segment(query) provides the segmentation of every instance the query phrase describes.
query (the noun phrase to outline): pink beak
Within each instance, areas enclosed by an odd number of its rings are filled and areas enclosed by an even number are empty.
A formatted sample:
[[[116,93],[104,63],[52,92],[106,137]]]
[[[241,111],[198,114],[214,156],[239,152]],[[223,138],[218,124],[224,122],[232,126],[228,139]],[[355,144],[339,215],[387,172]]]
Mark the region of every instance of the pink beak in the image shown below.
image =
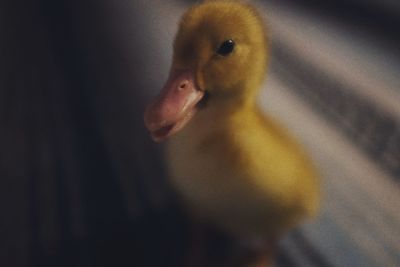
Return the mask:
[[[204,92],[198,89],[195,84],[193,72],[189,70],[173,70],[163,88],[156,98],[147,108],[144,115],[145,124],[155,142],[160,142],[172,135],[176,133],[183,128],[196,112],[196,104],[202,99]]]

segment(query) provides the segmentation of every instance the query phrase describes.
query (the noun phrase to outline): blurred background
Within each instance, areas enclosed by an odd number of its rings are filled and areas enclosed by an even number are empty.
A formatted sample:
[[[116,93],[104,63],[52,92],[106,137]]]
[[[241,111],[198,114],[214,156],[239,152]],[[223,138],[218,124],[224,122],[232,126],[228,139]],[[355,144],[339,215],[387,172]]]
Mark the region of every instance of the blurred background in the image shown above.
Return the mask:
[[[166,181],[160,147],[152,143],[144,128],[142,117],[144,107],[165,81],[171,58],[171,45],[180,15],[194,1],[130,0],[111,1],[99,0],[2,0],[0,7],[0,266],[178,266],[188,242],[188,223]],[[271,32],[272,56],[269,75],[259,101],[266,112],[279,119],[306,147],[321,172],[324,195],[322,214],[316,219],[295,230],[281,243],[276,266],[400,266],[400,98],[400,2],[393,0],[316,1],[312,0],[255,1],[264,17]]]

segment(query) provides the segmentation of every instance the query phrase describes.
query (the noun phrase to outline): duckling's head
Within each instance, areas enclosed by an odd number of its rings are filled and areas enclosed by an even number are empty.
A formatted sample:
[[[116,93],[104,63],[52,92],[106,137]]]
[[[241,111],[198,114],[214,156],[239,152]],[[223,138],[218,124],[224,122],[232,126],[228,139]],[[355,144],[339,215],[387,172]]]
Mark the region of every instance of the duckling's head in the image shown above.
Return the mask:
[[[173,61],[170,72],[170,76],[160,94],[145,112],[145,123],[155,141],[161,141],[182,129],[198,110],[207,109],[210,105],[233,109],[254,103],[256,94],[263,80],[267,61],[267,44],[264,24],[260,16],[254,8],[249,5],[239,1],[220,0],[222,1],[206,1],[191,8],[183,15],[174,43]]]

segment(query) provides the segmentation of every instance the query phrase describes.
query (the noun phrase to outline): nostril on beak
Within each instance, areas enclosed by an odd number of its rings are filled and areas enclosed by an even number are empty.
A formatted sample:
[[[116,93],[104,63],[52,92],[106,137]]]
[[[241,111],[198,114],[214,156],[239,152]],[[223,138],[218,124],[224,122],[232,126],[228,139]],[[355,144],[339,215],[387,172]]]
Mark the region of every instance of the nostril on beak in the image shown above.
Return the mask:
[[[188,83],[188,81],[185,81],[181,83],[179,87],[179,90],[181,90],[185,89]]]

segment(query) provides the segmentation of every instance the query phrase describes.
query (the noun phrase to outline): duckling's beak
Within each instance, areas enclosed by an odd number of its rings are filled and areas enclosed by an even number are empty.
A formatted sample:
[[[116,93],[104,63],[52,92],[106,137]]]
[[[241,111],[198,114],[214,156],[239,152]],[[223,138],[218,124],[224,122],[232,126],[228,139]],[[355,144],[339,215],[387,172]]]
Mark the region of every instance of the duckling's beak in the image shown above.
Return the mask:
[[[160,142],[182,129],[193,116],[197,109],[197,103],[204,97],[204,92],[198,89],[196,85],[193,71],[189,70],[172,70],[170,76],[160,93],[155,99],[147,108],[144,115],[145,124],[155,142]]]

